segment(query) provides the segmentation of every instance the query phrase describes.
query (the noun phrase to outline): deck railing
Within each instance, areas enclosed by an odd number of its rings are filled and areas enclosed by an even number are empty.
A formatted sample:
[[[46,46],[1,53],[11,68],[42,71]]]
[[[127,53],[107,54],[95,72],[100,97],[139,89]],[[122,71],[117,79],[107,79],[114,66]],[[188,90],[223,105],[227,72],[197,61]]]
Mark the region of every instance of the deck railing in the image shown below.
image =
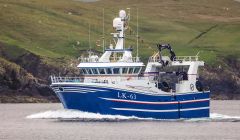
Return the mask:
[[[160,62],[160,58],[159,57],[155,58],[153,57],[149,57],[148,63],[149,62]]]
[[[53,83],[60,83],[67,82],[76,83],[83,82],[84,79],[81,77],[62,77],[50,76],[52,84]]]
[[[79,59],[81,63],[92,62],[99,62],[99,58],[98,57],[92,58],[86,57],[82,58],[84,57],[80,58]],[[133,57],[127,60],[123,60],[123,62],[141,62],[139,57]],[[121,61],[122,57],[110,57],[109,60],[111,62],[116,62]]]
[[[174,61],[182,61],[180,62],[185,61],[198,61],[199,60],[199,56],[176,56]],[[158,57],[150,57],[148,62],[160,62],[160,58]]]
[[[198,61],[199,59],[198,60],[199,56],[176,56],[175,62],[176,61]]]
[[[51,83],[83,83],[84,81],[84,79],[88,79],[88,82],[93,83],[115,83],[115,85],[118,81],[122,81],[137,80],[143,80],[147,78],[149,77],[140,76],[134,77],[121,77],[121,75],[119,80],[119,78],[115,78],[117,79],[107,77],[98,79],[98,78],[94,77],[96,78],[91,77],[93,78],[83,77],[62,77],[50,76],[51,80]]]

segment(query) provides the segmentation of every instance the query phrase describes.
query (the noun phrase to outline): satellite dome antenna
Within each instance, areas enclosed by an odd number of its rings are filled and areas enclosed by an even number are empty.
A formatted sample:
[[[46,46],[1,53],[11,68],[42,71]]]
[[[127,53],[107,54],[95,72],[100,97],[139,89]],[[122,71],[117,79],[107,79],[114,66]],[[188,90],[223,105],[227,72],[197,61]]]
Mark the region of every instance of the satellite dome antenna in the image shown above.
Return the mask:
[[[115,48],[118,49],[125,49],[125,43],[124,39],[125,37],[124,32],[127,28],[127,24],[128,20],[129,20],[125,10],[120,10],[119,12],[119,16],[115,18],[114,17],[113,24],[114,29],[119,33],[113,33],[114,37],[118,38],[118,40]]]

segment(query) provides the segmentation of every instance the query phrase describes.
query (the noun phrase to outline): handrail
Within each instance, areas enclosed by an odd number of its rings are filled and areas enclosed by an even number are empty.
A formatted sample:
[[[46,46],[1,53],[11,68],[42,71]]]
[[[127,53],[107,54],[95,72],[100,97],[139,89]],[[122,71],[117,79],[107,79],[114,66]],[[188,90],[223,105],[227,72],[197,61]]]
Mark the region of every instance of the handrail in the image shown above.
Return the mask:
[[[53,83],[57,83],[68,82],[72,82],[76,83],[83,82],[84,79],[80,77],[62,77],[50,76],[52,84]]]
[[[91,58],[89,57],[85,57],[83,58],[79,58],[79,59],[81,63],[92,62],[100,62],[98,57]],[[139,57],[133,57],[127,60],[123,60],[123,62],[141,62]],[[121,62],[121,59],[124,57],[110,57],[109,60],[109,62],[119,62],[117,61]]]
[[[62,77],[50,76],[51,82],[52,83],[83,83],[84,81],[84,77]],[[98,79],[90,78],[92,84],[93,83],[107,83],[112,82],[116,83],[119,79],[116,78],[116,80],[102,79]],[[143,76],[140,76],[134,77],[128,76],[130,77],[123,77],[119,80],[121,81],[136,80],[143,80],[147,77]]]
[[[176,56],[174,61],[198,61],[199,60],[199,56]],[[148,62],[160,62],[160,57],[150,57]]]
[[[176,56],[175,62],[176,61],[198,61],[199,56]]]

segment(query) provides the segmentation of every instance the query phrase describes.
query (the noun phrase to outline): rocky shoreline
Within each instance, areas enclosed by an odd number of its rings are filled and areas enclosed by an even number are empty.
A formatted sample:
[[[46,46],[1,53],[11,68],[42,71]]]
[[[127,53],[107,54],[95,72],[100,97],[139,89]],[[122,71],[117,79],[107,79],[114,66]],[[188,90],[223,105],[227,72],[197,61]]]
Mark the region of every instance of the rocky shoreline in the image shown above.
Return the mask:
[[[49,87],[50,82],[49,75],[56,75],[69,76],[78,75],[78,71],[75,67],[70,67],[69,60],[62,58],[59,60],[52,60],[56,63],[53,65],[45,62],[46,60],[36,55],[31,53],[24,50],[24,51],[20,56],[10,57],[5,49],[6,47],[5,45],[0,43],[0,103],[26,103],[55,102],[59,102],[54,92]],[[211,98],[221,100],[240,100],[240,61],[236,58],[232,57],[228,57],[220,61],[222,61],[221,65],[216,66],[212,66],[206,65],[200,72],[200,80],[206,85],[210,87],[211,93]],[[71,63],[75,63],[72,60]]]

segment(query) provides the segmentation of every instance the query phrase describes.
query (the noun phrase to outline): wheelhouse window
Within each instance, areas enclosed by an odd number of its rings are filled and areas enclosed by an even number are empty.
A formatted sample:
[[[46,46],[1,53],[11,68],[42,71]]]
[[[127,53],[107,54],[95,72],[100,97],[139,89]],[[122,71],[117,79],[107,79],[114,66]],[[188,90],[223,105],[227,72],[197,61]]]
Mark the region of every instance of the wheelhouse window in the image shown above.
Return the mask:
[[[95,68],[92,69],[93,74],[98,74],[98,70]]]
[[[92,73],[91,69],[86,69],[88,73],[88,74],[92,74]]]
[[[111,68],[107,68],[106,70],[107,74],[112,74],[112,69]]]
[[[120,69],[118,68],[113,68],[113,73],[115,74],[119,74],[120,73]]]
[[[122,68],[118,67],[112,68],[107,67],[105,68],[86,68],[80,69],[80,73],[84,75],[96,75],[100,74],[102,75],[109,74],[107,75],[118,74],[138,74],[140,72],[141,68],[142,67],[120,67]]]
[[[122,74],[127,74],[128,70],[128,68],[127,67],[123,67],[122,70]]]
[[[99,68],[99,73],[101,74],[105,74],[105,69],[103,68]]]
[[[81,69],[81,74],[87,74],[87,73],[86,69]]]
[[[139,73],[140,69],[140,67],[136,67],[134,70],[135,75],[137,73]]]
[[[133,72],[133,68],[129,68],[128,74],[132,74]]]

